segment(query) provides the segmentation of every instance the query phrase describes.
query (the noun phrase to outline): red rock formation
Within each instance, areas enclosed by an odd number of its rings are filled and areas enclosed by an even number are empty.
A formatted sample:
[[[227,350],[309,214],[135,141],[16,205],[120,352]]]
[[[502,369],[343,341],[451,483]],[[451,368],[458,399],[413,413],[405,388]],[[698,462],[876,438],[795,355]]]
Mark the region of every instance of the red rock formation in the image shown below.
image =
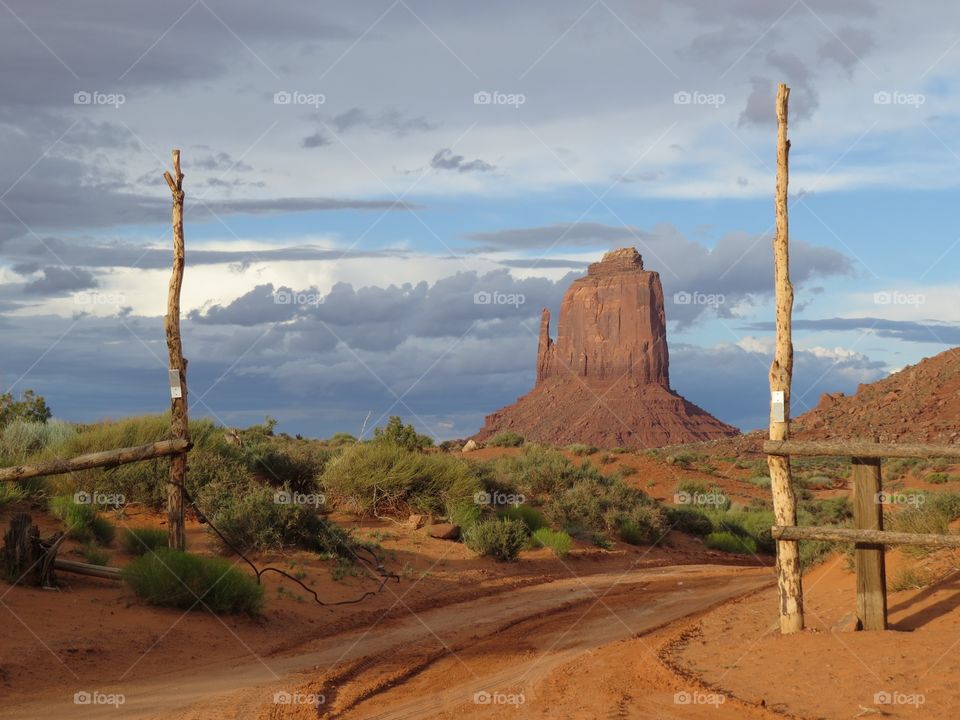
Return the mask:
[[[642,258],[634,248],[626,248],[606,254],[601,262],[590,264],[587,276],[574,281],[565,295],[561,308],[557,341],[553,344],[549,338],[549,312],[544,309],[538,357],[538,380],[572,372],[583,378],[616,379],[626,374],[643,384],[654,383],[669,388],[668,359],[663,293],[658,273],[643,270]]]
[[[644,270],[640,254],[632,247],[607,253],[600,262],[589,265],[587,276],[575,280],[563,298],[556,342],[550,338],[550,311],[542,310],[537,359],[537,382],[535,388],[516,403],[488,416],[484,427],[475,438],[481,440],[508,429],[529,439],[559,445],[582,442],[603,447],[648,447],[722,437],[739,432],[669,390],[669,366],[663,293],[658,273]]]

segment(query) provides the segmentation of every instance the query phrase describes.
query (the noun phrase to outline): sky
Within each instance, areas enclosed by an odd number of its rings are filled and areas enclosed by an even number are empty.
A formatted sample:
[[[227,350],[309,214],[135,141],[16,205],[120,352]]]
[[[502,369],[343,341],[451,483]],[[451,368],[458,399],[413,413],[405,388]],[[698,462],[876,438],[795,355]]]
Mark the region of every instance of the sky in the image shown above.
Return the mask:
[[[748,431],[766,425],[773,332],[772,236],[776,146],[775,84],[791,85],[790,268],[796,288],[794,414],[815,406],[823,392],[845,392],[960,344],[958,193],[960,165],[960,5],[929,1],[906,5],[856,0],[674,0],[668,3],[608,0],[281,2],[202,0],[103,2],[0,0],[0,338],[0,384],[15,395],[31,388],[46,397],[57,418],[86,422],[165,410],[169,405],[163,320],[171,263],[170,192],[162,176],[174,147],[183,153],[187,263],[181,306],[191,414],[239,427],[275,417],[279,430],[314,437],[363,432],[397,414],[437,439],[467,437],[493,412],[533,388],[540,309],[557,313],[566,286],[607,250],[634,245],[665,287],[672,388],[721,419]]]

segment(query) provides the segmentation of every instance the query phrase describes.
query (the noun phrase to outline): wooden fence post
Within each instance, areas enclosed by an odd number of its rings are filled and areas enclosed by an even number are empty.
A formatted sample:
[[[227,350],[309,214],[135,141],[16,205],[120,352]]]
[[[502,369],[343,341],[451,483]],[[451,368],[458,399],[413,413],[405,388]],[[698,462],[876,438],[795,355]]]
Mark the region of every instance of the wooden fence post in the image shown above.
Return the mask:
[[[793,361],[792,324],[793,290],[789,275],[788,208],[788,163],[790,143],[787,136],[789,87],[782,83],[778,87],[776,110],[778,125],[777,171],[775,207],[776,215],[776,232],[773,244],[776,300],[776,350],[770,370],[771,408],[769,435],[771,441],[783,441],[789,439],[790,395]],[[802,630],[804,626],[801,573],[798,542],[789,540],[777,540],[777,561],[781,633],[790,633]],[[793,490],[789,456],[768,455],[774,511],[778,525],[791,526],[796,525],[796,502]]]
[[[865,630],[887,630],[887,606],[885,564],[885,547],[881,544],[857,542],[855,546],[855,556],[858,628]],[[853,506],[855,527],[859,530],[883,530],[883,508],[879,498],[882,491],[880,458],[862,458],[854,457],[852,461],[853,467]]]
[[[186,361],[183,357],[180,330],[180,298],[185,262],[183,223],[183,211],[184,195],[182,188],[183,175],[181,171],[179,150],[175,148],[172,152],[174,175],[164,171],[164,177],[172,192],[173,260],[172,276],[169,285],[165,327],[169,358],[171,403],[171,434],[173,439],[189,440],[187,401]],[[168,492],[168,547],[182,550],[185,546],[183,492],[187,470],[187,453],[183,452],[171,458]]]

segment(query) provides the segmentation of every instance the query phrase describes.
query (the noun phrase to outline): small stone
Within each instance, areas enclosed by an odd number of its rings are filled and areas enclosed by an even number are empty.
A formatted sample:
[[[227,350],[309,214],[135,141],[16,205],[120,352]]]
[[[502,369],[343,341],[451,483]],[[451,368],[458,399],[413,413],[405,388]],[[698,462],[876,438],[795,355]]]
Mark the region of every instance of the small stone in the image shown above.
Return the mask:
[[[461,530],[458,525],[447,523],[440,523],[428,527],[427,530],[428,535],[433,538],[447,540],[455,540],[459,538]]]

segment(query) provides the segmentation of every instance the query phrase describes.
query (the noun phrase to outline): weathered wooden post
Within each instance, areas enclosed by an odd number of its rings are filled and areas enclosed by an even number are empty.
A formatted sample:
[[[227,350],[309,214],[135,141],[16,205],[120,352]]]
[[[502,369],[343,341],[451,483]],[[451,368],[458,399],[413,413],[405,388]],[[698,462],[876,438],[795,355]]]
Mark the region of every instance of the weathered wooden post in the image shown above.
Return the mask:
[[[183,223],[183,211],[184,195],[182,188],[183,175],[181,171],[179,150],[175,148],[172,152],[174,175],[164,171],[164,177],[171,190],[173,200],[172,211],[173,241],[173,268],[169,287],[165,327],[168,350],[171,400],[171,438],[189,441],[187,402],[186,361],[183,357],[180,329],[180,298],[185,262]],[[168,544],[170,548],[185,549],[184,521],[184,501],[183,488],[186,480],[187,466],[187,455],[185,451],[171,457],[168,493]]]
[[[884,544],[857,542],[855,546],[855,565],[856,571],[858,628],[865,630],[885,630],[887,626],[887,606]],[[855,527],[859,530],[883,530],[883,510],[880,498],[882,490],[881,471],[881,462],[879,458],[868,458],[854,457],[852,461],[853,467],[853,506]]]
[[[789,277],[788,194],[788,163],[790,143],[788,137],[788,101],[790,89],[782,82],[778,87],[776,106],[778,129],[776,194],[775,200],[776,232],[773,243],[776,302],[776,342],[775,355],[770,370],[771,407],[769,435],[771,441],[781,441],[789,439],[790,396],[793,362],[792,327],[793,288]],[[801,631],[804,626],[801,573],[798,542],[791,540],[777,540],[777,562],[780,610],[780,627],[783,634]],[[796,526],[796,502],[793,490],[789,456],[768,455],[774,511],[777,524],[783,526]]]

